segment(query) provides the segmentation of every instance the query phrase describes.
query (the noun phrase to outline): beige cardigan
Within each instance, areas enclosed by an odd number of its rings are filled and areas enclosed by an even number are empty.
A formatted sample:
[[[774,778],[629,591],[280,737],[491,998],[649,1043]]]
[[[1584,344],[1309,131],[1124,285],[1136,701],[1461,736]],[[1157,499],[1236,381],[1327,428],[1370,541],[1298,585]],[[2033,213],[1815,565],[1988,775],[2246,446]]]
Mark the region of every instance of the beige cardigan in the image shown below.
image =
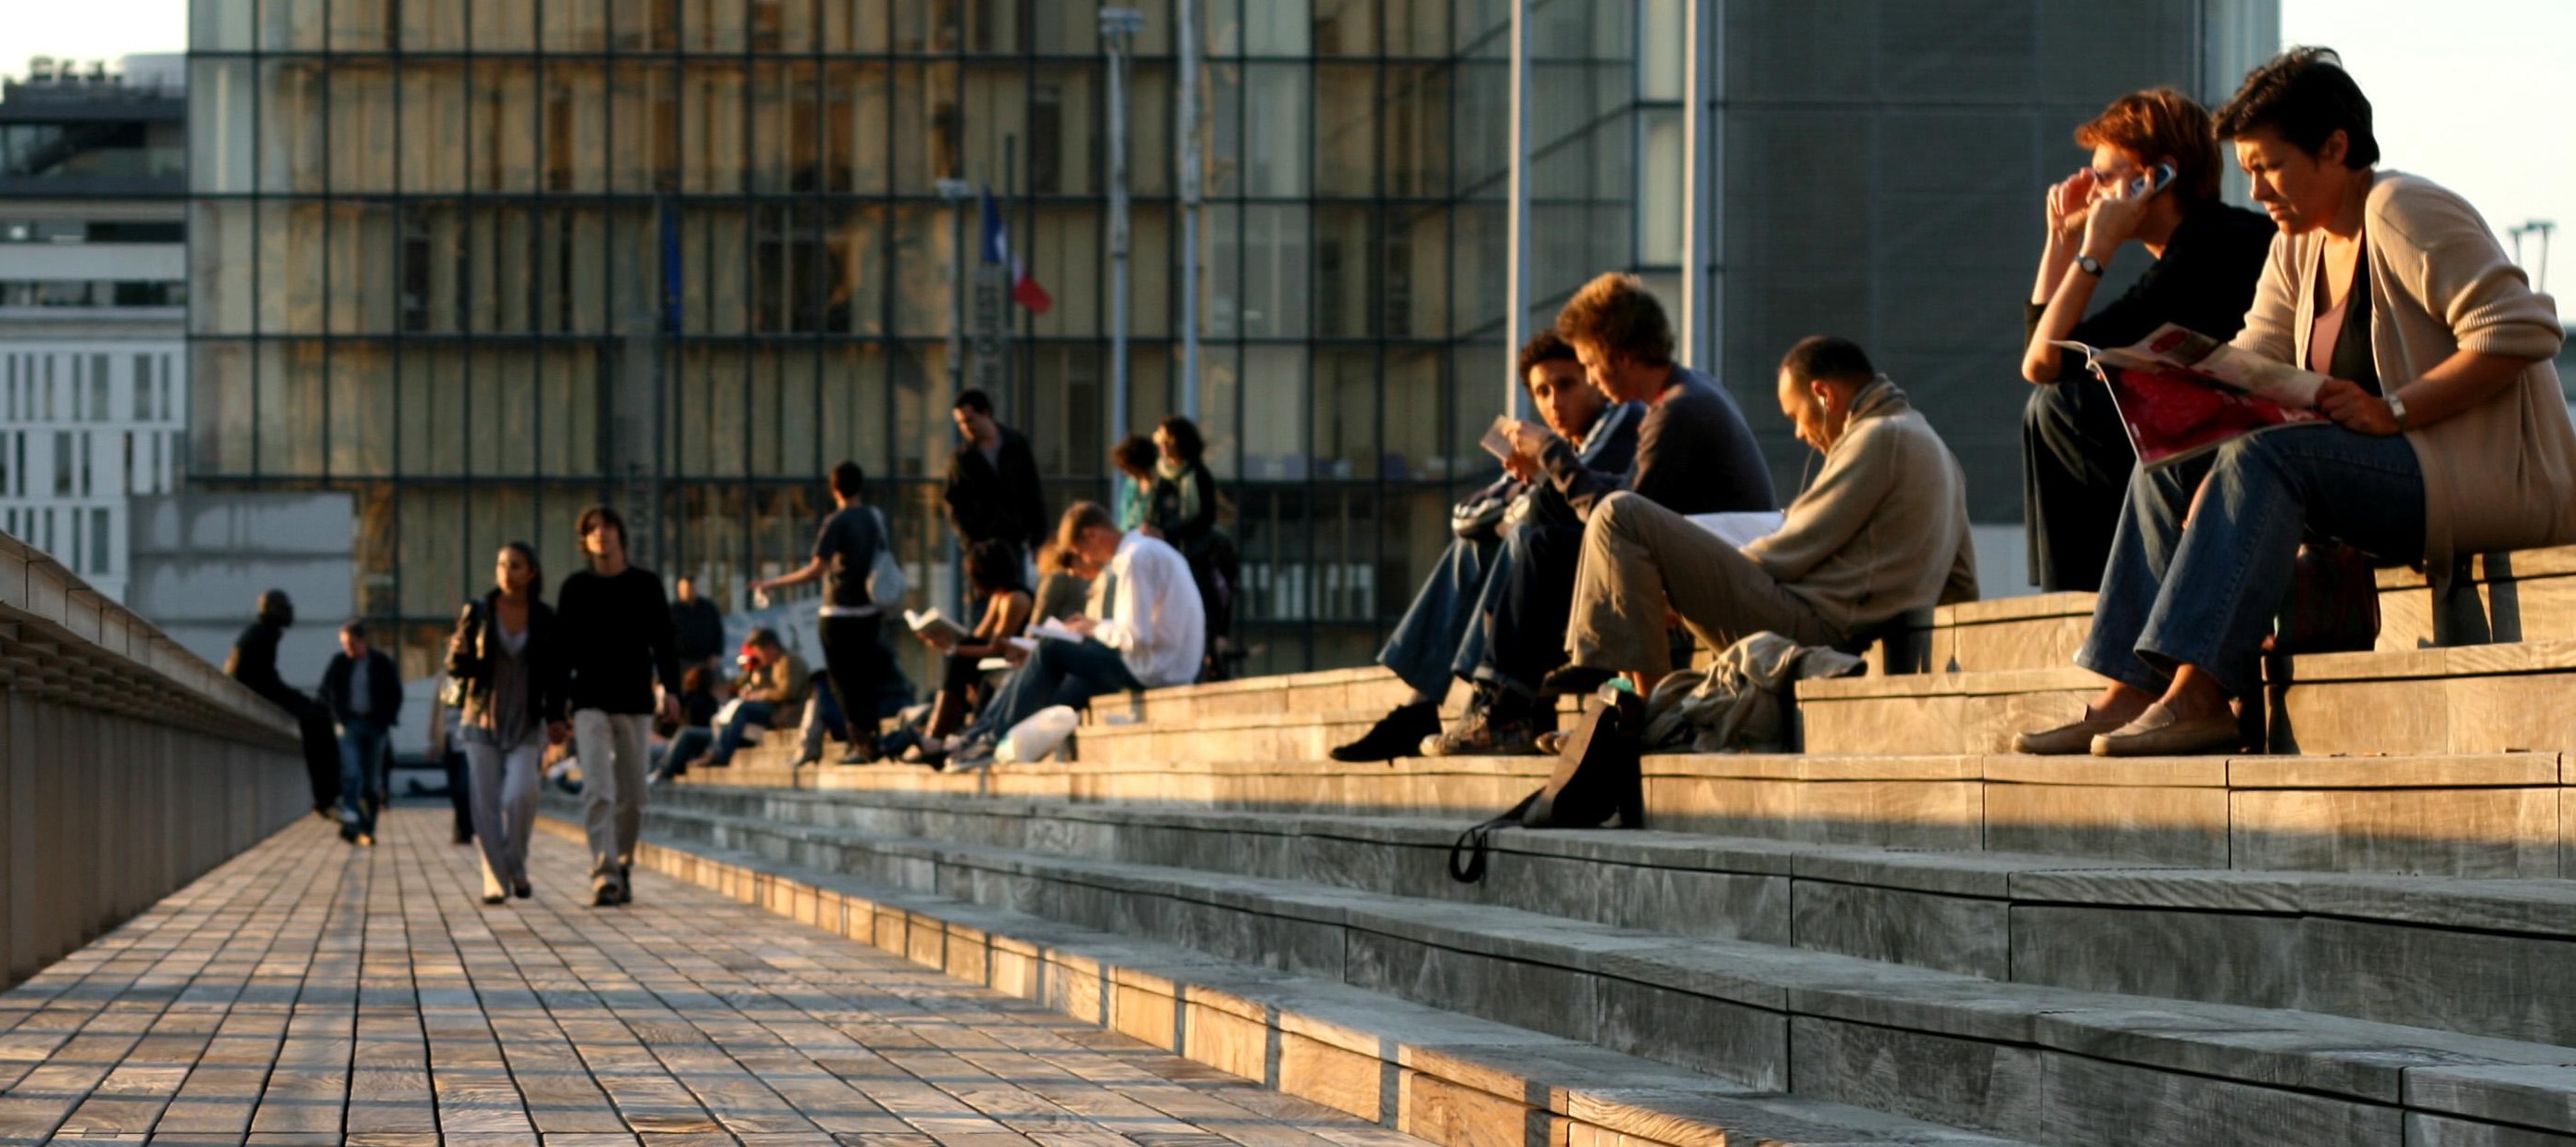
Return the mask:
[[[1828,450],[1817,479],[1792,502],[1781,529],[1746,546],[1744,554],[1848,637],[1913,609],[1977,599],[1978,591],[1963,471],[1939,435],[1893,383],[1881,376],[1854,396],[1847,428]]]
[[[2394,393],[2461,349],[2536,359],[2518,378],[2473,408],[2405,434],[2422,467],[2427,495],[2425,557],[2438,565],[2457,555],[2576,542],[2576,437],[2552,360],[2565,336],[2551,297],[2531,291],[2523,270],[2512,265],[2477,212],[2460,196],[2418,177],[2384,171],[2375,176],[2365,206],[2365,241],[2371,293],[2371,350],[2384,391]],[[2322,231],[2276,236],[2251,309],[2233,346],[2304,367],[2318,301],[2313,295],[2325,236]]]

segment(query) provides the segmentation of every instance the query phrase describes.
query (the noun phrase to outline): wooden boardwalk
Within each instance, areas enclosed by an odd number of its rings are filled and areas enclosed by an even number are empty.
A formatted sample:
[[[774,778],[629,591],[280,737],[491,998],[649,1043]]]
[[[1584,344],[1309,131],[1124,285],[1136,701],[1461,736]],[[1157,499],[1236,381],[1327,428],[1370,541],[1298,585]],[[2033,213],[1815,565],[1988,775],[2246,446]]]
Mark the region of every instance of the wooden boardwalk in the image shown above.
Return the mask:
[[[1420,1141],[1284,1095],[714,894],[639,870],[636,905],[614,910],[585,907],[584,857],[570,843],[540,834],[533,859],[536,898],[484,908],[471,850],[448,844],[446,811],[397,810],[375,850],[350,850],[325,823],[306,818],[0,998],[0,1142],[491,1144],[800,1143],[933,1147],[1409,1147]]]

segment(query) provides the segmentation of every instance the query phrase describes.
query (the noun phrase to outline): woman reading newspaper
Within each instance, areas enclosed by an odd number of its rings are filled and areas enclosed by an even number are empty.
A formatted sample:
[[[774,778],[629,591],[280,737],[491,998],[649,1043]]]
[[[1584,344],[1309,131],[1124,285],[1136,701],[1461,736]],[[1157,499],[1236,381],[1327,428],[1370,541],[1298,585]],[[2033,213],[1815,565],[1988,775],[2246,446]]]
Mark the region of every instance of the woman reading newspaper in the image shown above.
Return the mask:
[[[2391,563],[2576,541],[2576,443],[2551,361],[2564,337],[2550,300],[2533,292],[2473,208],[2455,194],[2417,177],[2372,170],[2378,158],[2369,103],[2330,50],[2296,48],[2255,69],[2216,122],[2279,232],[2234,350],[2326,374],[2312,401],[2324,420],[2235,437],[2214,451],[2208,477],[2195,489],[2179,477],[2188,468],[2140,466],[2121,517],[2088,640],[2076,660],[2112,682],[2073,723],[2016,737],[2019,751],[2127,756],[2233,751],[2240,743],[2230,700],[2256,697],[2261,646],[2287,594],[2301,538],[2314,532]]]

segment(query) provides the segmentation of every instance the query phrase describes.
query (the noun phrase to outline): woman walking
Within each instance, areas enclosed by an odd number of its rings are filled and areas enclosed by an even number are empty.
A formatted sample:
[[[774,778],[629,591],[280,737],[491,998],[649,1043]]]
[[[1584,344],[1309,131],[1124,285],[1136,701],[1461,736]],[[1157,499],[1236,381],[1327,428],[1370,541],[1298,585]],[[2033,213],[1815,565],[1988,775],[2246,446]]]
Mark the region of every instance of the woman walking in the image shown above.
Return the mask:
[[[448,672],[462,683],[467,693],[459,732],[472,774],[473,823],[483,862],[483,904],[501,904],[511,894],[523,899],[532,895],[526,865],[544,750],[570,735],[565,716],[565,679],[552,610],[541,601],[542,574],[534,549],[522,541],[503,545],[496,558],[495,585],[462,619],[449,647]]]

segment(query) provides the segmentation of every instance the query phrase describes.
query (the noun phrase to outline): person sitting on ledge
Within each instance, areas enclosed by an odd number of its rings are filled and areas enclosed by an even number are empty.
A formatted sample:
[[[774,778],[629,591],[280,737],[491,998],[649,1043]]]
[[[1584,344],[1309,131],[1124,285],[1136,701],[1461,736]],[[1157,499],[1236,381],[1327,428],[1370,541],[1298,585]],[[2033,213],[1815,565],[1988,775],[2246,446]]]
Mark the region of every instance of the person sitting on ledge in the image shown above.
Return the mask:
[[[2196,489],[2166,468],[2133,477],[2087,640],[2075,660],[2111,682],[2075,722],[2016,737],[2017,751],[2129,756],[2233,751],[2241,739],[2230,698],[2259,704],[2261,646],[2288,592],[2302,537],[2319,534],[2391,564],[2421,558],[2441,569],[2456,555],[2576,541],[2576,441],[2552,361],[2564,337],[2550,298],[2533,292],[2474,209],[2459,196],[2420,178],[2378,170],[2370,104],[2329,49],[2294,48],[2254,70],[2216,122],[2279,232],[2235,348],[2330,375],[2315,404],[2331,421],[2280,428],[2226,443]]]
[[[1682,514],[1775,510],[1777,503],[1767,464],[1735,401],[1709,376],[1672,362],[1674,335],[1661,305],[1634,274],[1601,274],[1576,292],[1559,314],[1555,331],[1575,350],[1590,383],[1613,401],[1645,403],[1630,474],[1588,466],[1573,445],[1541,424],[1522,420],[1510,429],[1514,450],[1533,477],[1551,483],[1580,521],[1588,519],[1602,500],[1623,490]],[[1584,529],[1572,523],[1518,528],[1508,536],[1483,616],[1485,651],[1470,675],[1476,691],[1462,720],[1422,746],[1424,756],[1531,753],[1544,716],[1542,683],[1559,664]]]
[[[1552,676],[1551,687],[1566,692],[1590,691],[1615,673],[1639,673],[1647,692],[1671,667],[1664,626],[1669,610],[1707,647],[1720,650],[1756,632],[1775,632],[1805,645],[1837,646],[1912,609],[1976,598],[1977,588],[1963,470],[1935,430],[1853,342],[1817,335],[1798,342],[1782,360],[1778,378],[1778,403],[1801,441],[1824,455],[1822,471],[1789,507],[1782,528],[1740,549],[1682,515],[1637,495],[1615,494],[1598,505],[1586,527],[1566,650],[1572,665]]]
[[[1483,628],[1475,623],[1490,606],[1504,537],[1525,526],[1578,527],[1581,521],[1554,482],[1526,480],[1537,475],[1536,466],[1515,454],[1512,473],[1458,505],[1452,515],[1453,537],[1377,659],[1413,690],[1413,694],[1356,741],[1331,749],[1332,759],[1349,762],[1382,761],[1416,754],[1424,740],[1441,732],[1438,710],[1447,697],[1453,675],[1468,676],[1483,657]],[[1553,433],[1573,445],[1585,469],[1622,474],[1632,465],[1644,406],[1636,402],[1611,403],[1605,394],[1589,385],[1574,350],[1551,330],[1536,334],[1519,353],[1519,373],[1532,402]]]
[[[2275,230],[2262,215],[2219,201],[2220,164],[2209,114],[2198,103],[2167,87],[2123,95],[2074,134],[2077,143],[2092,150],[2092,164],[2051,188],[2045,200],[2050,231],[2026,317],[2024,375],[2032,384],[2022,420],[2026,536],[2031,580],[2045,591],[2097,591],[2136,457],[2110,389],[2093,379],[2081,356],[2051,344],[2067,339],[2102,348],[2128,347],[2168,322],[2223,340],[2239,333]],[[2085,315],[2108,265],[2134,240],[2154,263],[2120,297]]]
[[[1205,615],[1187,560],[1172,546],[1141,531],[1119,531],[1108,509],[1086,500],[1070,507],[1061,520],[1057,542],[1093,580],[1085,615],[1058,620],[1082,640],[1041,639],[1035,652],[1006,680],[954,747],[954,764],[972,768],[990,762],[1002,735],[1051,704],[1083,708],[1099,693],[1186,684],[1197,676],[1203,651]]]
[[[737,686],[734,713],[714,726],[714,744],[707,754],[686,764],[685,769],[729,767],[732,757],[751,741],[754,729],[790,727],[800,719],[811,688],[811,672],[802,658],[786,649],[777,632],[764,627],[752,630],[743,648],[745,674]]]

